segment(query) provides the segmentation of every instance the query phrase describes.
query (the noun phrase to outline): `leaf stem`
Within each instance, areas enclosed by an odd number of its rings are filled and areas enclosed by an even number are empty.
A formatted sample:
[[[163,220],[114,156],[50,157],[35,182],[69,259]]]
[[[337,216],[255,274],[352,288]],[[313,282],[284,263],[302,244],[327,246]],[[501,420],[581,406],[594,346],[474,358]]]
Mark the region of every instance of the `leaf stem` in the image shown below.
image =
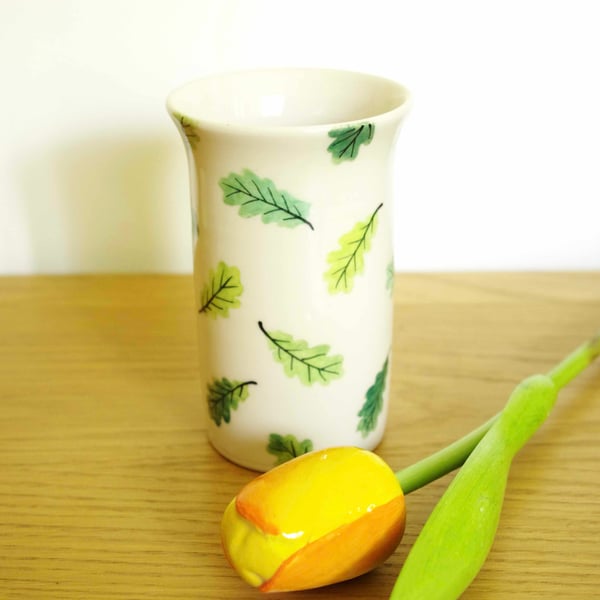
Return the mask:
[[[370,230],[375,227],[374,222],[378,212],[383,207],[383,203],[380,203],[372,214],[371,214],[367,223],[363,229],[359,238],[353,241],[355,247],[348,257],[348,259],[342,267],[331,273],[333,275],[339,272],[340,273],[334,287],[337,288],[342,280],[344,281],[344,285],[347,286],[347,274],[351,264],[354,264],[356,269],[356,259],[357,255],[360,251],[362,246],[366,246],[366,241]]]
[[[339,370],[331,370],[341,364],[342,360],[340,356],[330,357],[332,361],[323,366],[316,365],[311,362],[318,358],[325,357],[327,352],[319,351],[311,356],[301,356],[301,350],[317,350],[317,348],[311,349],[307,348],[305,344],[302,348],[288,348],[283,345],[281,341],[289,341],[273,337],[265,328],[262,321],[258,321],[258,327],[271,343],[277,350],[278,357],[279,361],[282,352],[289,357],[290,363],[290,369],[292,369],[295,361],[306,367],[307,372],[306,376],[309,384],[312,383],[312,369],[320,376],[324,383],[328,383],[325,375],[334,376],[340,376]]]
[[[458,468],[462,465],[483,437],[502,413],[498,413],[482,425],[443,449],[400,471],[395,474],[405,495],[414,491]],[[600,355],[600,331],[595,336],[578,347],[553,368],[547,374],[553,381],[558,391],[567,384],[587,367],[592,361]]]
[[[252,193],[236,176],[235,180],[240,187],[238,188],[227,181],[222,182],[233,191],[225,196],[228,197],[235,194],[241,194],[251,199],[242,203],[242,205],[248,204],[254,202],[262,203],[273,207],[273,209],[262,214],[268,214],[272,212],[282,212],[290,216],[283,220],[297,220],[307,225],[314,231],[314,225],[300,214],[297,207],[293,206],[294,212],[290,207],[284,192],[279,192],[284,203],[283,207],[277,203],[272,191],[271,186],[267,188],[272,201],[267,199],[258,185],[255,178],[251,180],[258,193]]]
[[[221,281],[216,290],[210,296],[198,311],[199,313],[208,312],[211,308],[215,300],[222,291],[230,287],[234,288],[238,286],[230,286],[228,285],[232,278],[231,274],[225,281]],[[233,301],[225,299],[226,302],[231,302]],[[223,274],[222,272],[221,277],[222,279]]]

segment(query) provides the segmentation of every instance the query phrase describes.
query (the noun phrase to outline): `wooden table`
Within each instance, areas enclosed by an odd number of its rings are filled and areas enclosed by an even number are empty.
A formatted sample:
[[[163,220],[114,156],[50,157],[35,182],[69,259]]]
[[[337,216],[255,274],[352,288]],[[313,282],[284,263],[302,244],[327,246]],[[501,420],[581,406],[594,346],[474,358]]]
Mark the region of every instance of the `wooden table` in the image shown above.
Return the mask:
[[[148,599],[251,600],[262,595],[245,585],[229,568],[221,552],[218,533],[220,517],[227,502],[253,474],[220,458],[205,441],[205,408],[197,376],[192,284],[190,276],[86,276],[0,278],[0,599],[35,599]],[[390,426],[379,452],[394,468],[404,467],[465,433],[501,408],[514,385],[527,375],[546,370],[600,327],[600,273],[558,274],[514,274],[400,275],[396,282],[396,314]],[[598,598],[600,589],[600,366],[596,363],[564,390],[552,415],[514,462],[496,543],[481,573],[463,597],[469,599]],[[450,480],[449,476],[407,497],[408,525],[401,547],[381,568],[352,582],[295,595],[298,599],[386,599],[414,538]]]

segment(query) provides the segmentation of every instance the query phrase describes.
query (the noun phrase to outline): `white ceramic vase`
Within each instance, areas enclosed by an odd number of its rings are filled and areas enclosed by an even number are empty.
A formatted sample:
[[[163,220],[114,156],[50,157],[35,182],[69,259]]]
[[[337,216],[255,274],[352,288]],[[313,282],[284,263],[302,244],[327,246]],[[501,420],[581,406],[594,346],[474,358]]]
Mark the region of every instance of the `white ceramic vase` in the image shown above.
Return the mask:
[[[397,135],[409,103],[408,90],[395,82],[365,74],[321,69],[272,69],[221,74],[193,81],[169,94],[168,109],[183,135],[190,166],[194,259],[194,275],[203,395],[208,409],[208,439],[223,456],[246,467],[262,471],[309,450],[347,444],[372,449],[380,442],[385,427],[390,385],[393,265],[392,222],[392,161]]]

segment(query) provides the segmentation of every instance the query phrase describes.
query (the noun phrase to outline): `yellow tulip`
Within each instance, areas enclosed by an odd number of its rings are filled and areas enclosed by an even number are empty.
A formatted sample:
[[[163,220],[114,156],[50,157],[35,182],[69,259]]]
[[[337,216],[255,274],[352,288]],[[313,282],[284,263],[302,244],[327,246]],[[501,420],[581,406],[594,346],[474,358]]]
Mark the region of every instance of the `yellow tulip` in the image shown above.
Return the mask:
[[[395,474],[385,462],[373,453],[353,447],[343,447],[308,453],[281,465],[258,477],[245,486],[225,511],[221,527],[222,542],[226,556],[233,567],[245,581],[265,592],[302,590],[331,584],[358,576],[378,566],[394,551],[403,534],[405,522],[405,506],[403,493]]]
[[[404,496],[457,468],[462,464],[496,420],[497,416],[442,450],[396,473],[374,453],[354,447],[339,447],[305,454],[277,467],[248,483],[226,508],[221,525],[221,536],[225,554],[231,565],[245,581],[265,592],[310,589],[354,578],[378,566],[394,551],[402,536],[405,524],[405,507]]]
[[[496,430],[501,431],[514,410],[509,407],[467,435],[432,455],[395,473],[376,454],[353,447],[338,447],[302,455],[258,477],[245,486],[226,508],[221,525],[223,548],[230,563],[245,581],[265,592],[295,591],[323,586],[353,578],[378,566],[394,551],[402,536],[405,524],[404,496],[462,466],[481,441],[485,439],[475,457],[485,455]],[[437,553],[431,558],[427,544],[417,542],[418,552],[409,554],[407,575],[401,575],[392,594],[393,598],[404,596],[409,588],[414,597],[430,597],[419,592],[424,581],[436,586],[440,577],[422,577],[423,568],[430,573],[436,560],[447,555]],[[600,333],[591,340],[581,346],[541,379],[545,391],[548,378],[558,390],[600,355]],[[464,552],[454,552],[446,564],[443,580],[447,589],[460,587],[478,571],[480,563],[473,561],[471,571],[446,567],[454,560],[464,561]],[[456,520],[462,509],[461,498],[450,503],[454,512],[435,511],[430,519],[455,536],[445,544],[455,547],[460,541],[455,538],[456,527],[449,527],[447,520]],[[426,525],[422,539],[434,539],[437,525]],[[472,466],[455,480],[448,493],[469,476]],[[485,543],[473,546],[472,539],[469,546],[480,554],[488,547]],[[518,426],[537,427],[541,421],[538,417]],[[541,412],[553,398],[544,391]],[[534,415],[538,410],[526,396],[525,405]],[[481,537],[485,532],[481,526],[475,533]],[[511,436],[519,432],[511,427]],[[486,511],[488,520],[494,511]],[[492,427],[491,438],[486,437]]]

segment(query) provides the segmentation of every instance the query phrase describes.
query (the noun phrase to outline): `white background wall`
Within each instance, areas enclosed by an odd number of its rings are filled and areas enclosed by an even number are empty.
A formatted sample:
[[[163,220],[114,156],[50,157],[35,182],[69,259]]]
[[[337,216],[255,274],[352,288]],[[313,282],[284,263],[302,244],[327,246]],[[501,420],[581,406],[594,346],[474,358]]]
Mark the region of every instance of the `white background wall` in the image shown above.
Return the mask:
[[[600,269],[600,3],[595,0],[220,0],[0,0],[0,273],[127,271],[191,271],[191,248],[186,165],[181,142],[164,109],[164,97],[175,85],[217,70],[264,66],[327,66],[372,72],[404,82],[414,93],[414,107],[401,136],[398,158],[396,265],[399,270]]]

